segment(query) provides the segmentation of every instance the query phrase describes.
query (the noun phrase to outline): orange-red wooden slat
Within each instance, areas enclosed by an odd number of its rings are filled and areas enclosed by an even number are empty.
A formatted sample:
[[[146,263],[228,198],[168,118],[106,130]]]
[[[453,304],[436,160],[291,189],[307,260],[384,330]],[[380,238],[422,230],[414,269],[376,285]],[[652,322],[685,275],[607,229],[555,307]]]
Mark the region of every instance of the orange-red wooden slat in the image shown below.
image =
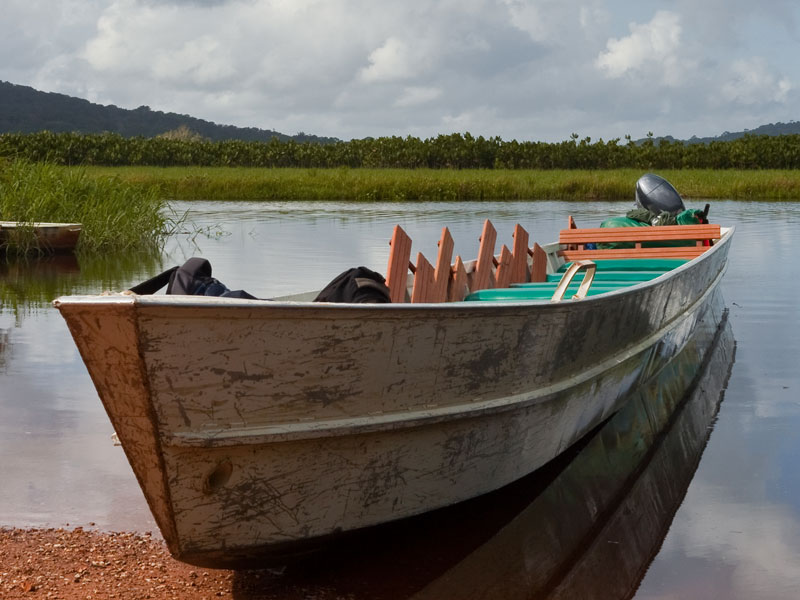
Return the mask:
[[[438,245],[438,254],[434,277],[434,291],[429,301],[434,302],[443,302],[447,301],[448,283],[450,278],[452,253],[454,248],[454,242],[448,228],[444,226]]]
[[[721,234],[719,225],[685,225],[630,227],[602,228],[569,229],[561,230],[559,236],[559,242],[563,244],[577,244],[625,241],[637,242],[652,241],[697,240],[714,239],[719,238]]]
[[[513,236],[514,241],[513,246],[511,275],[509,283],[519,283],[527,281],[528,277],[527,261],[529,233],[520,225],[516,224],[514,229]]]
[[[422,253],[418,253],[415,273],[411,297],[411,303],[429,302],[434,291],[434,268]]]
[[[391,302],[396,303],[400,303],[405,302],[407,287],[409,264],[412,242],[410,238],[400,226],[396,225],[394,228],[392,238],[390,242],[391,247],[387,269],[386,283],[389,288]]]
[[[707,247],[688,246],[690,247],[666,247],[631,249],[574,250],[566,250],[560,251],[557,253],[568,261],[587,259],[640,258],[683,258],[690,259],[698,256],[710,248]]]
[[[451,269],[450,281],[447,300],[450,302],[458,302],[463,300],[469,291],[468,286],[468,276],[461,257],[457,255],[454,263]]]
[[[512,261],[513,257],[511,252],[504,243],[501,249],[500,258],[498,262],[495,279],[495,288],[504,288],[508,287],[511,281],[512,269]]]
[[[530,280],[532,282],[542,282],[546,281],[547,261],[546,253],[545,252],[538,243],[534,243],[531,252],[533,261]]]
[[[475,270],[471,277],[470,290],[472,292],[492,287],[492,273],[494,254],[494,250],[497,234],[495,228],[487,218],[484,224],[482,234],[480,238],[480,244],[478,256],[475,266]]]

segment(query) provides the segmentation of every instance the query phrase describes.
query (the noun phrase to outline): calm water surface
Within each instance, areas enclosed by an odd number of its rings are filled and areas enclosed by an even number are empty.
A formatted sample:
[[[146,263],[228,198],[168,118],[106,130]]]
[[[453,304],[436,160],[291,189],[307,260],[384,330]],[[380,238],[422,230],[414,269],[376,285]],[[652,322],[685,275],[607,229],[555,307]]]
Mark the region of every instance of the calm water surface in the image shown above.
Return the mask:
[[[385,272],[392,227],[399,222],[414,240],[414,250],[433,258],[442,225],[450,227],[458,252],[467,259],[476,256],[482,220],[490,217],[498,231],[498,243],[510,244],[513,225],[519,221],[539,243],[553,240],[571,213],[580,226],[595,226],[607,216],[625,213],[630,202],[600,203],[537,202],[396,204],[195,202],[175,204],[204,235],[179,235],[169,241],[162,256],[48,261],[0,266],[0,526],[95,526],[102,529],[157,531],[121,449],[113,445],[110,425],[64,323],[48,302],[58,295],[124,289],[194,255],[208,257],[219,280],[264,298],[319,288],[344,269],[361,264]],[[713,202],[712,221],[738,227],[722,289],[729,311],[728,346],[736,342],[735,358],[714,360],[698,389],[722,402],[716,415],[704,413],[693,399],[686,409],[703,427],[676,428],[672,436],[682,451],[670,451],[671,465],[683,451],[687,467],[678,473],[658,467],[659,478],[644,498],[667,496],[668,487],[680,487],[675,505],[660,507],[662,529],[651,551],[642,551],[641,572],[631,577],[633,587],[623,594],[643,598],[795,598],[800,596],[800,346],[799,269],[795,258],[800,236],[800,203]],[[458,564],[472,564],[473,590],[501,589],[487,585],[498,573],[487,567],[516,560],[488,556],[489,542],[470,551],[438,549],[439,583],[459,573]],[[395,597],[439,587],[419,583],[421,568],[412,549],[401,570],[372,565],[377,580],[391,581]],[[613,550],[619,539],[597,539],[594,550],[579,564],[592,582],[592,564],[596,570],[596,585],[606,587],[602,575],[622,567]],[[505,532],[525,533],[531,525],[524,511],[508,517]],[[458,532],[472,529],[486,507],[467,516],[442,516],[439,521],[456,518]],[[619,532],[641,527],[642,519],[618,522]],[[542,498],[541,492],[517,491],[514,497]],[[559,527],[556,514],[542,526]],[[340,585],[358,598],[359,587]],[[439,537],[464,537],[441,531]],[[701,441],[688,452],[690,439]],[[623,545],[626,556],[635,551]]]

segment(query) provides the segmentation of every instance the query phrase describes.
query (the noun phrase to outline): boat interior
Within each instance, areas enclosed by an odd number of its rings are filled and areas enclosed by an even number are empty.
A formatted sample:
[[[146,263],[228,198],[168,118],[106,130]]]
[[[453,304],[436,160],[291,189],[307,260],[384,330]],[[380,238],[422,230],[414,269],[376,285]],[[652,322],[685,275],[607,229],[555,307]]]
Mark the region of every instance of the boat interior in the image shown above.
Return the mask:
[[[418,252],[416,263],[410,261],[412,241],[399,225],[394,228],[386,280],[392,302],[432,303],[441,302],[555,302],[609,293],[654,279],[700,255],[711,247],[722,235],[720,225],[711,224],[634,227],[578,228],[570,216],[568,227],[560,232],[558,242],[542,247],[537,244],[528,245],[529,234],[519,225],[515,225],[513,250],[503,245],[499,254],[494,254],[497,232],[489,220],[484,223],[477,260],[464,263],[459,255],[451,265],[454,242],[447,227],[443,228],[435,266]]]

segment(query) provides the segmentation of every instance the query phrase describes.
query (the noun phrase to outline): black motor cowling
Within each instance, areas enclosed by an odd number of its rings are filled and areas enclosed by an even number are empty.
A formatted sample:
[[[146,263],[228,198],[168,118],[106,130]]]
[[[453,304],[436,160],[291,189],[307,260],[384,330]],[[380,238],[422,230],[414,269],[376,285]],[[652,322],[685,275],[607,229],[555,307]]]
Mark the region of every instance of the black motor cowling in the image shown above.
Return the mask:
[[[637,205],[650,211],[656,214],[663,212],[667,212],[673,216],[686,209],[684,205],[679,193],[668,181],[661,177],[652,173],[648,173],[639,178],[636,184],[635,195]]]

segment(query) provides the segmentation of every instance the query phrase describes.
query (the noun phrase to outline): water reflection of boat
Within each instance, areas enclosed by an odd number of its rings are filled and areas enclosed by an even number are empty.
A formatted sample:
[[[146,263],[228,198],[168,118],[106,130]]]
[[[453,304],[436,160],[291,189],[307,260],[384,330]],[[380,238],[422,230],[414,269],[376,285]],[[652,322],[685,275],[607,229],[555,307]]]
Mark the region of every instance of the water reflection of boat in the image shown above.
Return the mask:
[[[336,554],[318,555],[269,579],[259,572],[238,573],[236,586],[249,590],[267,586],[272,594],[293,597],[292,591],[300,586],[316,597],[435,600],[444,598],[473,599],[593,598],[616,599],[632,597],[662,542],[691,481],[710,434],[734,360],[735,342],[727,319],[716,332],[710,324],[700,329],[680,354],[636,391],[627,405],[565,455],[535,473],[489,495],[447,509],[377,529],[336,548]]]
[[[705,331],[653,381],[643,386],[629,403],[595,434],[545,491],[489,540],[415,595],[414,599],[466,598],[631,598],[661,544],[689,486],[709,436],[733,362],[735,345],[730,327],[726,322],[685,403],[670,413],[701,364]]]
[[[0,250],[2,250],[10,243],[18,244],[25,241],[27,235],[32,235],[34,249],[46,252],[69,252],[74,250],[77,245],[82,229],[82,225],[78,223],[48,223],[42,222],[22,223],[11,221],[0,221]]]
[[[697,256],[639,281],[598,285],[598,295],[578,301],[535,300],[548,283],[519,300],[376,305],[244,300],[202,297],[117,295],[62,298],[57,300],[172,554],[190,563],[218,566],[239,563],[265,555],[281,557],[354,530],[448,506],[505,486],[552,460],[624,405],[630,393],[678,354],[698,327],[718,325],[723,312],[719,288],[733,231],[725,228],[712,247],[664,249]],[[544,249],[552,276],[564,265],[567,248],[555,242]],[[645,247],[649,257],[663,250]]]
[[[74,254],[55,254],[43,256],[30,256],[14,258],[7,258],[0,262],[0,275],[7,279],[22,280],[28,280],[32,281],[80,273],[79,263]]]
[[[71,253],[13,257],[7,256],[0,258],[0,308],[16,313],[25,312],[35,306],[45,306],[58,294],[68,293],[72,290],[81,272],[77,258]]]

